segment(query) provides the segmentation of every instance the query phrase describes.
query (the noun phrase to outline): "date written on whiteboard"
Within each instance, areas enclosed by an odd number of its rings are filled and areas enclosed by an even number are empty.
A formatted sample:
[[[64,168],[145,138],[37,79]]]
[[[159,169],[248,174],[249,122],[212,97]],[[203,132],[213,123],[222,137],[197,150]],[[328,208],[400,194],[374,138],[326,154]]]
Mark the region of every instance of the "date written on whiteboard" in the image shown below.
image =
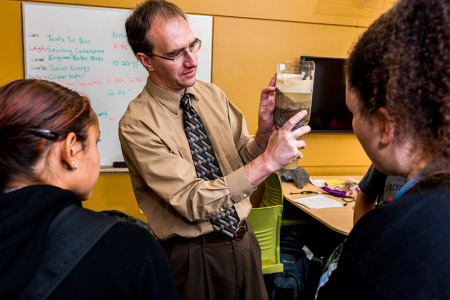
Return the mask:
[[[131,67],[135,69],[138,69],[140,67],[140,63],[139,62],[135,60],[136,61],[130,60],[112,60],[112,62],[114,66]]]

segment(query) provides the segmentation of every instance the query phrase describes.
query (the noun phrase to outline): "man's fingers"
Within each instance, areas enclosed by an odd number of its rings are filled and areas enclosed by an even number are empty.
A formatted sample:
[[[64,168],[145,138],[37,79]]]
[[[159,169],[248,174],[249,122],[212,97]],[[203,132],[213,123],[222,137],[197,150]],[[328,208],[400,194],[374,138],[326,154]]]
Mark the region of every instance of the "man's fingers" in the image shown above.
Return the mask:
[[[269,86],[267,87],[262,90],[263,94],[269,94],[275,92],[276,88],[273,86]]]
[[[311,131],[311,127],[308,125],[304,125],[306,126],[301,126],[301,127],[297,129],[292,132],[297,139],[305,134],[310,132]]]
[[[275,87],[276,83],[276,72],[269,83],[269,86],[271,86]]]
[[[287,121],[282,127],[282,129],[288,132],[292,131],[292,130],[296,124],[300,122],[306,115],[307,114],[306,110],[302,110],[302,111],[296,114]]]

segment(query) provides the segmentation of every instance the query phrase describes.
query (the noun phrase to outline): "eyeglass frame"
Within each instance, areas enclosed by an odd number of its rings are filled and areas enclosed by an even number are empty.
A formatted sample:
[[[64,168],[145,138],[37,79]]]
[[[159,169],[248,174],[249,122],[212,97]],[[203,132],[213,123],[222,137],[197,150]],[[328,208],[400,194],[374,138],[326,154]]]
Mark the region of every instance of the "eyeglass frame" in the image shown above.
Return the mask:
[[[167,60],[171,61],[174,63],[175,63],[175,59],[181,54],[183,53],[183,56],[186,56],[188,53],[189,52],[193,53],[191,49],[191,48],[197,46],[198,44],[198,48],[197,52],[200,50],[202,42],[200,39],[196,38],[192,45],[190,47],[189,45],[189,50],[181,49],[179,53],[177,54],[172,58],[155,54],[150,52],[144,51],[144,53],[150,56],[154,56]]]

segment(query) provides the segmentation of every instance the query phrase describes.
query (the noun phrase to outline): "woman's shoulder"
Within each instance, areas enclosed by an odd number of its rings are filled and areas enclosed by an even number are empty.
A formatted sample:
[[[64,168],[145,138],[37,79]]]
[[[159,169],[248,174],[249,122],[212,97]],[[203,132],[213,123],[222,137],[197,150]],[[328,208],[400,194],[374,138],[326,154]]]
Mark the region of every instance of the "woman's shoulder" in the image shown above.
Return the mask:
[[[86,295],[90,295],[87,299],[111,298],[132,299],[158,299],[169,295],[168,299],[178,299],[167,255],[157,241],[147,229],[126,221],[115,220],[116,222],[97,242],[79,262],[69,274],[67,278],[55,292],[55,300],[60,295],[65,295],[66,299],[85,299]],[[67,291],[72,291],[71,296],[67,298]],[[99,218],[105,218],[103,214],[97,213]],[[106,218],[116,219],[108,215]],[[83,281],[82,287],[78,284]]]
[[[121,241],[126,241],[129,243],[146,243],[155,244],[159,245],[155,237],[151,234],[149,230],[140,225],[127,221],[119,220],[106,234],[106,238],[113,240],[119,239]]]
[[[405,195],[389,204],[383,206],[371,211],[362,217],[357,223],[350,234],[347,243],[351,248],[356,250],[351,252],[360,259],[366,259],[373,262],[373,257],[378,255],[385,256],[389,256],[392,252],[392,248],[407,249],[411,248],[427,250],[430,244],[437,243],[448,243],[450,247],[450,224],[447,219],[450,214],[450,183],[433,189],[417,191]],[[431,234],[436,230],[440,230],[440,235]],[[414,241],[414,244],[409,243],[408,241]],[[438,251],[443,248],[439,248],[435,251]],[[445,234],[446,238],[442,238]]]
[[[115,217],[109,216],[111,218],[117,221],[117,222],[104,236],[100,242],[113,246],[118,251],[131,251],[137,255],[138,254],[145,256],[159,255],[165,255],[159,243],[156,239],[144,225],[144,222],[138,224],[135,220],[127,219],[129,220],[119,219]]]

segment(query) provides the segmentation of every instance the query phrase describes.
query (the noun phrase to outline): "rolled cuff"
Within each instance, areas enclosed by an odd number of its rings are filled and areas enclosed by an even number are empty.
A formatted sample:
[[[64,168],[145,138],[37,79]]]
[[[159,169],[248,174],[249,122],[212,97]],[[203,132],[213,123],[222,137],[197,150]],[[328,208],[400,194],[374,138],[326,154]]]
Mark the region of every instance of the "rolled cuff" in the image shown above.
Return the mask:
[[[254,137],[246,144],[245,149],[244,151],[240,151],[240,155],[244,163],[248,163],[263,153],[262,149],[259,147]]]
[[[224,177],[226,183],[231,193],[231,197],[234,203],[238,203],[244,199],[248,198],[252,194],[255,189],[252,186],[245,170],[244,166]]]

